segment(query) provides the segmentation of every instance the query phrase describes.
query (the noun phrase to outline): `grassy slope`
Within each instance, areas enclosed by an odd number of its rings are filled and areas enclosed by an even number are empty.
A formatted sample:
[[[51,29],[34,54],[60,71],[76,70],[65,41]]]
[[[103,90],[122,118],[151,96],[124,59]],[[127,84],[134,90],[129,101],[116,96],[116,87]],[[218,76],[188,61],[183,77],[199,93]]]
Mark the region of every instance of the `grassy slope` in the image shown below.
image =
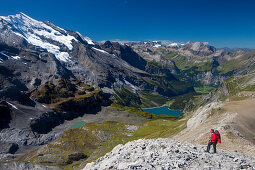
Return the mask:
[[[185,128],[186,126],[186,120],[177,120],[155,119],[147,122],[143,124],[138,123],[134,124],[119,122],[113,122],[113,121],[101,123],[89,123],[80,128],[74,129],[70,129],[63,134],[62,137],[54,141],[40,149],[29,153],[22,158],[23,160],[38,163],[50,165],[56,165],[60,166],[64,169],[70,169],[74,168],[77,169],[80,165],[83,166],[88,162],[92,161],[102,156],[106,153],[112,150],[116,145],[121,144],[125,144],[126,142],[142,138],[148,138],[169,137]],[[88,159],[84,161],[85,160],[74,161],[70,164],[68,164],[68,155],[75,153],[82,153],[88,156]]]
[[[225,84],[229,94],[229,96],[221,96],[221,98],[223,101],[227,99],[228,98],[230,98],[230,100],[240,100],[245,99],[245,97],[241,95],[240,94],[240,93],[245,92],[254,92],[255,90],[255,86],[254,82],[252,82],[255,78],[254,79],[255,75],[253,74],[249,74],[242,76],[238,76],[232,77],[228,79],[225,80]]]
[[[161,95],[153,94],[147,91],[141,91],[139,94],[139,95],[141,99],[142,104],[141,107],[146,108],[154,107],[164,105],[169,99],[170,98]]]
[[[176,76],[181,80],[186,82],[190,82],[195,88],[196,92],[205,94],[211,92],[216,87],[209,85],[205,85],[203,81],[194,81],[193,79],[194,75],[198,75],[205,72],[210,71],[213,69],[213,62],[212,58],[204,57],[193,57],[183,56],[179,54],[176,52],[171,52],[162,56],[162,59],[167,60],[171,60],[175,62],[176,66],[180,69],[180,73]]]
[[[255,70],[255,63],[254,65],[255,58],[255,52],[250,52],[241,57],[229,60],[221,63],[219,67],[218,66],[219,74],[228,74],[236,70],[244,68],[249,68],[248,71],[251,72]]]

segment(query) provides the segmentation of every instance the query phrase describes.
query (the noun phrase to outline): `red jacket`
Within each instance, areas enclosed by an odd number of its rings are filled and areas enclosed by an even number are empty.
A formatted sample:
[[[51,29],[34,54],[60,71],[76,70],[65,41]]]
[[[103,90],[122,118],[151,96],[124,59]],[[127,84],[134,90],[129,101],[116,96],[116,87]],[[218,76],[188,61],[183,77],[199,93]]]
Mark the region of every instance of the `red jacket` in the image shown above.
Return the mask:
[[[216,139],[216,135],[217,134],[213,133],[211,135],[211,140],[212,142],[216,142],[217,138]]]

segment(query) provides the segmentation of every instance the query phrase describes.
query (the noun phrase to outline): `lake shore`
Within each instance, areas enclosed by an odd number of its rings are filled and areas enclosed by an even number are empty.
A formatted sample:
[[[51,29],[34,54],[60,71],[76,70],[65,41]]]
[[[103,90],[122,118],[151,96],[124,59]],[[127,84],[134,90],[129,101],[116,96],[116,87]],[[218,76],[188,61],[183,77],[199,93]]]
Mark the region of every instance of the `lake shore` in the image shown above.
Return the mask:
[[[169,106],[168,105],[164,105],[159,107],[147,108],[143,109],[142,108],[143,112],[146,112],[157,115],[166,115],[170,116],[179,117],[181,113],[181,111],[179,110],[173,110],[169,109]]]

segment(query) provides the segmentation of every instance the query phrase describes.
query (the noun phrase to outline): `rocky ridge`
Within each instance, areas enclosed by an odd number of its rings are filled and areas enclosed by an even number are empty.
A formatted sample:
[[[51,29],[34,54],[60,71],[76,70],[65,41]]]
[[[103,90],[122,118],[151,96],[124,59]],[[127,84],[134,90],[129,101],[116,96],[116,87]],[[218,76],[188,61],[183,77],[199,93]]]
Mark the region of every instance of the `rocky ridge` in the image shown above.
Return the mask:
[[[178,142],[170,139],[166,139],[158,138],[160,139],[146,140],[142,139],[135,141],[130,142],[124,145],[118,145],[109,153],[95,161],[91,163],[87,164],[84,170],[95,169],[176,169],[184,168],[193,169],[199,169],[203,168],[208,169],[255,169],[255,159],[251,157],[232,152],[227,151],[219,149],[216,154],[209,153],[205,153],[205,146],[191,144]]]
[[[140,42],[134,42],[126,43],[129,45],[141,56],[148,61],[155,62],[162,67],[171,69],[173,74],[177,77],[182,80],[190,83],[194,86],[199,88],[205,86],[218,87],[222,83],[224,79],[228,78],[233,75],[240,74],[245,74],[248,72],[254,71],[253,67],[254,59],[254,50],[250,49],[228,49],[226,48],[222,49],[218,49],[210,45],[206,42],[188,42],[175,47],[167,45],[163,45],[162,41],[157,41],[157,43],[162,45],[156,46],[152,43]]]

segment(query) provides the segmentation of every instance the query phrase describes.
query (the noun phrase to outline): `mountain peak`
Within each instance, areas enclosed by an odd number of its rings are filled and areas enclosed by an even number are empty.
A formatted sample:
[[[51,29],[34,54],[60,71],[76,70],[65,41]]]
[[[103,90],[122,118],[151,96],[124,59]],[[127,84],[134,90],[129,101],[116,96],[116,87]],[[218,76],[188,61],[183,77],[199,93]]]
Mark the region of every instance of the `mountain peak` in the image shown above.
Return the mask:
[[[26,18],[31,19],[33,19],[24,13],[22,12],[18,12],[20,13],[16,14],[16,16],[19,15]]]
[[[66,33],[66,31],[59,31],[61,30],[65,30],[51,24],[51,25],[34,19],[21,12],[21,13],[14,15],[10,15],[6,17],[2,17],[0,18],[6,22],[0,22],[0,26],[3,25],[7,26],[5,27],[0,27],[1,28],[2,28],[1,32],[4,31],[8,31],[13,35],[19,38],[21,38],[25,39],[28,43],[42,48],[55,55],[58,60],[65,62],[70,61],[70,57],[68,53],[69,50],[72,50],[73,46],[72,45],[72,40],[77,41],[76,38]],[[64,45],[67,48],[63,48]],[[55,28],[60,28],[58,29]]]

